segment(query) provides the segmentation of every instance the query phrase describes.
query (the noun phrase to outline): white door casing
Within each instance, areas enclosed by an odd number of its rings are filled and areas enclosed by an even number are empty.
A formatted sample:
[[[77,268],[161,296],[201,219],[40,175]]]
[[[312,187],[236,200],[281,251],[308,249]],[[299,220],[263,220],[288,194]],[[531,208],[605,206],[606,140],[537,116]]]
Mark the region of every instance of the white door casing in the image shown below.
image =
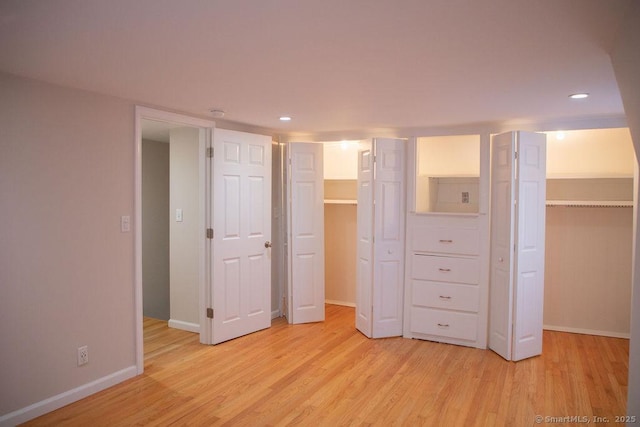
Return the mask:
[[[405,219],[404,212],[406,192],[405,187],[405,164],[406,150],[404,141],[395,139],[376,139],[363,145],[359,152],[358,177],[358,219],[356,314],[356,328],[368,337],[378,338],[402,335],[403,331]]]
[[[494,136],[492,148],[493,157],[492,168],[492,212],[490,322],[489,347],[506,359],[515,361],[541,354],[542,347],[544,277],[545,211],[546,185],[546,138],[544,134],[525,132],[513,132]]]
[[[289,229],[288,248],[289,252],[288,256],[289,268],[287,316],[289,323],[294,324],[323,321],[325,317],[324,244],[324,188],[323,165],[323,145],[318,143],[289,143],[287,150],[289,162],[288,169],[288,185],[289,197],[287,222]]]
[[[212,285],[212,305],[214,313],[211,341],[215,344],[270,327],[271,317],[271,258],[267,242],[271,242],[271,137],[227,130],[215,129],[213,141],[214,150],[212,180],[213,195],[210,210],[213,216]]]

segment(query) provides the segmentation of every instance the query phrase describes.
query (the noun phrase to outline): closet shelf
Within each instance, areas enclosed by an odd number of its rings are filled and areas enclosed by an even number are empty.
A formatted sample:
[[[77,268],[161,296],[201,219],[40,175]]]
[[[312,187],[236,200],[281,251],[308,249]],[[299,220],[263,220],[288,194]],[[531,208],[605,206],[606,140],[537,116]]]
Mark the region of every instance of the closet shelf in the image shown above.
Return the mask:
[[[353,199],[324,199],[324,203],[327,204],[340,204],[355,205],[357,204],[357,200]]]
[[[562,207],[633,207],[633,201],[612,201],[590,200],[546,200],[546,206],[551,207],[561,206]]]

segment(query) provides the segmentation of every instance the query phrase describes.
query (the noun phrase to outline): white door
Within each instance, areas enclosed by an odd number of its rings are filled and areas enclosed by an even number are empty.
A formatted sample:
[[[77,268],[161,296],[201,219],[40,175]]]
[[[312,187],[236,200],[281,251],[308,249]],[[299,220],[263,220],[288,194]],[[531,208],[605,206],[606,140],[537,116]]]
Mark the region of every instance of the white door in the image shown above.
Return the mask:
[[[544,262],[546,174],[546,138],[544,134],[524,132],[513,132],[494,136],[492,146],[492,219],[489,347],[506,359],[515,361],[541,354],[542,347],[544,273]]]
[[[404,217],[405,195],[405,141],[392,139],[377,139],[363,147],[359,153],[358,178],[358,236],[357,251],[356,328],[369,337],[378,338],[402,335],[404,296],[404,248],[405,234]]]
[[[287,316],[289,322],[294,324],[323,321],[325,317],[324,247],[324,189],[323,166],[323,145],[316,143],[288,143],[288,158],[290,162],[288,169],[288,184],[289,194],[288,217],[289,236],[288,241],[289,257],[289,268]]]
[[[403,140],[377,138],[375,142],[374,215],[374,261],[373,284],[373,338],[389,337],[402,335],[403,318],[405,225],[404,221],[405,193],[405,144]]]
[[[372,338],[372,322],[373,264],[373,171],[374,165],[373,142],[364,140],[360,145],[358,156],[357,223],[357,261],[356,284],[356,328],[368,337]]]
[[[212,281],[212,297],[213,317],[212,340],[214,344],[270,327],[271,317],[271,273],[270,247],[271,235],[271,137],[219,129],[215,129],[213,143],[213,193],[211,210],[213,218]]]
[[[518,132],[517,181],[517,212],[515,278],[513,347],[512,358],[515,361],[542,354],[543,308],[544,292],[545,227],[546,171],[546,136],[540,133]]]
[[[501,356],[507,360],[511,360],[512,330],[513,273],[514,227],[515,197],[513,184],[515,177],[514,161],[515,157],[515,136],[511,132],[493,136],[492,145],[491,198],[491,235],[490,290],[489,347]]]

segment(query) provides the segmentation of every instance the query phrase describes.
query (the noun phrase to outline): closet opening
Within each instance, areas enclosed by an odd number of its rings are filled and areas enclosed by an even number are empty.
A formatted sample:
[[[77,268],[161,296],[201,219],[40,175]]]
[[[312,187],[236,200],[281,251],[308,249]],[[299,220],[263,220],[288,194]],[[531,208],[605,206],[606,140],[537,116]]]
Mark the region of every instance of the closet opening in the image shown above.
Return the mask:
[[[547,132],[547,185],[544,313],[544,329],[623,338],[629,338],[632,267],[634,163],[636,158],[628,128],[614,128]]]
[[[325,268],[325,303],[351,307],[356,307],[357,215],[357,176],[359,141],[332,141],[323,143],[324,169]]]

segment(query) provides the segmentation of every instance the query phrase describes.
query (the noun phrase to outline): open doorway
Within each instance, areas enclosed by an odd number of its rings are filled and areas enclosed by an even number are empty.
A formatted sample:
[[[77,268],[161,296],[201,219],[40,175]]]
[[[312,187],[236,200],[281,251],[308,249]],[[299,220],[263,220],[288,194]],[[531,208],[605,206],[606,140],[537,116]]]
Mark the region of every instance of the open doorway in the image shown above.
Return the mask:
[[[198,333],[199,329],[198,307],[199,303],[198,277],[199,273],[198,260],[199,241],[201,237],[199,226],[199,200],[201,192],[198,173],[199,151],[199,128],[178,124],[142,119],[142,268],[143,290],[143,313],[145,317],[167,321],[170,327]]]
[[[136,340],[136,362],[139,374],[144,371],[144,340],[145,326],[152,325],[156,328],[160,325],[199,334],[202,342],[203,307],[205,303],[206,257],[207,249],[202,231],[205,227],[207,212],[207,196],[205,150],[213,122],[140,107],[136,111]]]

